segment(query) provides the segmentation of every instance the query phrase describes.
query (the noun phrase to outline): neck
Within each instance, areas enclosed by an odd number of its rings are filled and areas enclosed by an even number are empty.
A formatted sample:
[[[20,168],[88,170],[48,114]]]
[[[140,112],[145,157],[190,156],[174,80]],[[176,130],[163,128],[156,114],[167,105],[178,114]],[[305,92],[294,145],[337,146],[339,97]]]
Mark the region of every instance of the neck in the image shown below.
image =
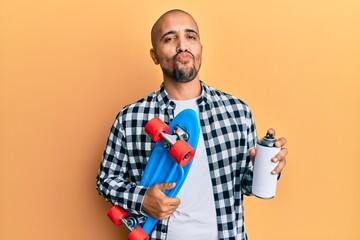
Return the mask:
[[[165,89],[171,98],[175,100],[187,100],[195,98],[201,95],[202,88],[201,87],[200,81],[197,77],[195,79],[191,81],[186,83],[182,83],[174,81],[175,80],[165,79],[164,81],[164,85]]]

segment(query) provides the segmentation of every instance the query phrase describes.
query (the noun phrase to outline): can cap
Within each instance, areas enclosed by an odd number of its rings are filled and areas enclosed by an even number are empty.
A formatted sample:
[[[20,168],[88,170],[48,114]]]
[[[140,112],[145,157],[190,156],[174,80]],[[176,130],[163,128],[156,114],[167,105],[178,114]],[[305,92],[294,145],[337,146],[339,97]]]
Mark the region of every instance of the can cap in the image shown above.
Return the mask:
[[[262,146],[269,147],[275,147],[275,143],[276,139],[275,140],[273,134],[271,134],[267,133],[265,137],[259,140],[258,141],[257,143]]]

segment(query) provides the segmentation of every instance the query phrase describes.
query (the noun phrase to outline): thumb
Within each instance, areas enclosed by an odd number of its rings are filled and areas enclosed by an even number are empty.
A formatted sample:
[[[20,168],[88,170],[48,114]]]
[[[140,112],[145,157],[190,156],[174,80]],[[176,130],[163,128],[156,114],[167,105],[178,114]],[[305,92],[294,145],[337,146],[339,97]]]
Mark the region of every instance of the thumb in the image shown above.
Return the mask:
[[[169,190],[175,187],[176,185],[176,183],[161,183],[154,185],[157,186],[155,187],[162,191],[167,190]]]
[[[254,164],[254,160],[256,155],[256,150],[257,149],[254,148],[250,149],[249,153],[250,157],[250,159]]]

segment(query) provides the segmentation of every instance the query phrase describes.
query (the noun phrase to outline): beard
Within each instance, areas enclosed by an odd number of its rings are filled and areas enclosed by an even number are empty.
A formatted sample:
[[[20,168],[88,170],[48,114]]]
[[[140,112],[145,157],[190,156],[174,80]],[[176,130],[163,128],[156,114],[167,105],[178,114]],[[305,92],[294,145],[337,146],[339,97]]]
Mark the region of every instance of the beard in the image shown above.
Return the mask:
[[[176,60],[177,56],[176,54],[173,59],[173,69],[172,71],[169,69],[165,67],[162,68],[163,73],[167,75],[169,77],[177,82],[184,83],[190,82],[191,81],[196,78],[196,77],[198,74],[198,69],[196,69],[195,64],[193,64],[190,66],[184,66],[183,68],[179,67],[179,65]],[[194,60],[194,56],[190,53],[193,57]]]

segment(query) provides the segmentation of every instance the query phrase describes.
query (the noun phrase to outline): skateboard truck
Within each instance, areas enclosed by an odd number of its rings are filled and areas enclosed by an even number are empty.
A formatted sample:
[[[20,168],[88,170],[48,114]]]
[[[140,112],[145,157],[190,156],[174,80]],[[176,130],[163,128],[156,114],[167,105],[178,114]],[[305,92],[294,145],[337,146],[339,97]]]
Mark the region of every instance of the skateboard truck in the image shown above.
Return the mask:
[[[152,118],[145,126],[145,132],[151,137],[153,141],[158,142],[164,140],[164,148],[169,151],[170,156],[181,166],[185,166],[192,158],[195,154],[195,150],[186,142],[191,136],[182,128],[178,125],[173,126],[173,134],[169,134],[170,129],[161,119],[157,118]]]
[[[185,140],[185,141],[189,138],[189,134],[186,133],[181,127],[177,126],[175,126],[173,131],[173,135],[172,135],[162,132],[161,135],[164,140],[164,146],[166,149],[170,149],[170,147],[174,145],[178,140]]]
[[[145,216],[135,215],[137,216],[132,216],[130,215],[129,217],[125,219],[121,219],[122,222],[130,232],[132,231],[138,226],[144,222],[145,222],[146,218]]]
[[[164,132],[161,133],[161,135],[164,140],[164,148],[168,150],[173,146],[180,140],[182,140],[187,141],[189,138],[190,137],[188,133],[179,126],[175,126],[173,130],[173,134],[171,135]],[[190,155],[188,154],[187,153],[184,157],[184,161],[185,160],[189,159]]]
[[[128,240],[149,240],[150,238],[147,234],[139,225],[144,223],[146,221],[146,217],[144,216],[132,214],[133,215],[129,215],[129,213],[120,207],[115,205],[108,211],[108,216],[116,226],[119,226],[123,224],[130,232],[128,236]]]

